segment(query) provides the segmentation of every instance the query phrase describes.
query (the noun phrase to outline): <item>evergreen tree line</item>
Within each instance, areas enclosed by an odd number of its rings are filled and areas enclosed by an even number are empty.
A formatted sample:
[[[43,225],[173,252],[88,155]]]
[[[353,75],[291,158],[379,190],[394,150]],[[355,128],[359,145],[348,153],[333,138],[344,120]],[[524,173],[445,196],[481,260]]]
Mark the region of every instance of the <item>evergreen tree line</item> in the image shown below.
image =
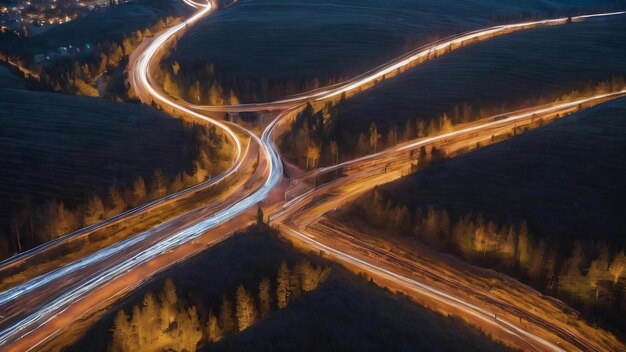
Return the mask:
[[[195,104],[218,105],[236,105],[242,102],[247,103],[255,103],[267,101],[337,83],[339,79],[326,78],[321,82],[318,78],[308,79],[303,78],[271,79],[264,78],[256,79],[245,77],[232,77],[226,72],[221,72],[214,64],[201,60],[194,62],[185,62],[181,65],[175,58],[175,54],[162,61],[158,78],[167,93]]]
[[[123,310],[118,311],[113,324],[112,339],[109,350],[113,352],[148,351],[166,350],[191,352],[203,345],[217,342],[229,335],[245,330],[267,316],[276,309],[283,309],[303,295],[316,289],[329,277],[330,269],[312,264],[304,259],[291,268],[283,261],[280,266],[276,277],[273,283],[267,278],[262,279],[257,286],[256,294],[243,285],[239,285],[232,300],[225,295],[222,296],[220,305],[218,310],[209,309],[204,319],[196,307],[185,304],[177,295],[175,286],[171,280],[166,281],[162,291],[158,296],[150,292],[145,295],[142,303],[133,307],[130,316]]]
[[[0,257],[5,258],[14,253],[23,251],[81,228],[114,216],[134,207],[176,192],[204,181],[227,167],[230,159],[228,148],[223,147],[229,143],[214,127],[185,122],[185,140],[190,141],[188,152],[190,163],[186,170],[171,178],[159,169],[155,170],[149,182],[139,175],[131,184],[114,184],[109,186],[107,192],[90,196],[86,202],[67,206],[62,200],[54,199],[35,204],[28,203],[13,210],[2,232],[10,234],[10,237],[0,233]]]
[[[142,41],[144,37],[148,37],[161,30],[172,25],[176,20],[173,16],[161,17],[153,24],[143,29],[123,34],[117,39],[113,39],[94,44],[90,49],[70,55],[65,55],[40,63],[35,62],[34,56],[28,48],[28,38],[24,38],[18,50],[13,53],[7,53],[7,55],[20,57],[19,61],[39,74],[40,78],[39,83],[40,88],[61,92],[90,96],[99,96],[98,90],[94,87],[96,79],[116,67],[128,57],[131,53]],[[127,91],[131,86],[126,82],[125,91],[115,92],[119,97],[128,97]]]
[[[357,134],[345,126],[345,99],[341,99],[337,104],[333,105],[329,103],[317,110],[308,104],[296,117],[289,131],[282,136],[281,144],[282,150],[290,160],[307,169],[330,165],[385,149],[410,140],[451,132],[455,125],[466,123],[528,107],[543,105],[551,102],[563,103],[600,94],[620,91],[626,88],[623,76],[616,76],[596,84],[588,83],[584,89],[572,91],[559,97],[543,97],[532,99],[524,99],[512,104],[477,108],[467,103],[454,106],[450,111],[430,119],[419,117],[406,120],[404,124],[385,124],[377,125],[376,120],[361,126],[364,130]]]
[[[281,141],[282,150],[288,158],[304,168],[308,169],[335,164],[348,159],[376,152],[416,138],[431,136],[452,131],[453,123],[450,117],[446,114],[431,120],[427,123],[423,120],[409,120],[402,130],[394,126],[387,128],[387,132],[382,132],[374,121],[370,122],[369,129],[365,132],[361,132],[355,139],[339,125],[340,119],[333,117],[341,107],[341,103],[336,106],[328,104],[316,113],[310,104],[306,106],[304,110],[297,115],[289,131],[283,134]]]
[[[455,253],[470,262],[491,267],[505,272],[544,291],[575,302],[583,301],[592,310],[594,305],[611,306],[622,312],[626,312],[626,297],[623,292],[626,281],[626,257],[623,249],[618,250],[610,248],[606,243],[575,241],[572,246],[566,246],[555,240],[534,237],[529,231],[526,222],[498,224],[479,215],[469,214],[453,219],[445,209],[421,208],[410,210],[406,205],[394,202],[391,198],[384,196],[379,189],[375,189],[356,203],[351,212],[370,225],[398,235],[414,237],[429,245]]]

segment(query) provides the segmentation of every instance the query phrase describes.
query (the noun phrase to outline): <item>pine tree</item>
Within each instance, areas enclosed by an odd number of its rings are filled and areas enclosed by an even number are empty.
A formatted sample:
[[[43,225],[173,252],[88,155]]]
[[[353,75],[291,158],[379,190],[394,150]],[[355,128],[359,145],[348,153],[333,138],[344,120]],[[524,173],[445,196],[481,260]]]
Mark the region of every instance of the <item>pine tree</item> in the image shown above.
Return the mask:
[[[288,288],[289,286],[289,275],[290,277],[289,269],[285,261],[283,261],[280,266],[278,271],[277,280],[277,304],[279,309],[285,308],[287,306],[289,298]]]
[[[334,164],[338,164],[339,162],[339,151],[338,146],[336,141],[332,140],[330,144],[330,149],[332,156],[332,163]]]
[[[561,274],[559,278],[559,286],[574,294],[579,294],[580,292],[577,288],[581,281],[582,274],[581,269],[585,259],[581,243],[579,241],[575,241],[571,256],[565,263],[562,268]]]
[[[288,285],[289,299],[290,301],[296,299],[300,297],[302,293],[302,286],[301,277],[299,273],[295,270],[291,270],[289,277],[289,287]]]
[[[109,197],[111,205],[111,210],[113,214],[117,214],[124,211],[126,208],[126,203],[121,193],[118,188],[114,185],[109,186]]]
[[[209,105],[218,106],[224,105],[225,101],[223,89],[219,83],[215,80],[214,80],[211,85],[209,91],[209,97],[208,99]]]
[[[173,65],[172,63],[172,71],[176,77],[178,74],[180,70],[180,65],[177,61],[174,61]]]
[[[414,124],[411,120],[407,120],[407,121],[404,128],[404,135],[403,140],[406,141],[412,140],[415,136],[414,128]]]
[[[184,187],[183,179],[183,175],[182,174],[178,174],[173,180],[171,184],[170,185],[169,192],[174,193],[179,191],[183,189]]]
[[[160,330],[163,331],[169,328],[171,324],[175,321],[177,308],[178,308],[178,299],[175,287],[171,279],[167,279],[164,284],[162,291],[160,295],[160,307],[159,311],[160,321]]]
[[[439,234],[439,239],[441,243],[447,243],[451,230],[451,224],[450,217],[447,211],[447,210],[444,209],[439,212],[438,224]]]
[[[154,173],[152,178],[151,189],[151,195],[156,198],[162,197],[166,194],[168,186],[168,182],[167,178],[160,169],[156,169]]]
[[[595,300],[598,301],[601,286],[600,282],[607,279],[609,275],[608,266],[609,268],[608,257],[608,251],[605,246],[598,251],[600,252],[598,258],[594,259],[591,263],[588,269],[586,277],[590,287],[595,290]]]
[[[315,277],[314,270],[312,267],[311,263],[305,260],[301,260],[298,264],[297,263],[294,269],[295,273],[299,276],[299,280],[302,291],[307,292],[311,291],[316,287],[315,281]]]
[[[416,138],[421,138],[425,136],[425,132],[426,133],[424,120],[418,117],[416,120]]]
[[[260,205],[257,208],[257,225],[261,225],[264,224],[265,219],[264,218],[264,214],[262,209]]]
[[[163,88],[165,92],[166,93],[174,97],[180,97],[180,94],[178,88],[176,84],[172,79],[170,73],[169,75],[169,72],[165,74],[164,82],[164,86]]]
[[[618,282],[624,274],[624,270],[626,267],[626,257],[623,250],[620,253],[616,254],[609,268],[609,271],[613,278],[614,283],[617,284]]]
[[[541,240],[533,257],[529,267],[528,272],[529,276],[534,280],[539,280],[545,276],[544,268],[544,264],[546,259],[548,249],[545,240]]]
[[[435,118],[431,119],[428,125],[428,130],[427,128],[426,136],[433,136],[435,135],[439,132],[439,128],[437,119],[433,119]]]
[[[138,205],[143,200],[146,195],[146,187],[144,179],[141,177],[139,177],[134,181],[133,186],[133,200],[134,205]]]
[[[378,132],[376,125],[374,121],[372,121],[370,125],[369,134],[369,141],[370,147],[374,148],[375,153],[377,151],[378,143],[381,137],[379,133]]]
[[[231,105],[237,105],[241,104],[241,103],[239,99],[233,90],[232,89],[230,90],[229,103]]]
[[[529,235],[528,230],[527,223],[524,221],[521,226],[519,232],[518,236],[517,253],[517,257],[519,264],[523,267],[527,267],[530,260],[530,248],[531,248]]]
[[[199,104],[200,102],[201,97],[200,94],[200,85],[199,81],[196,80],[194,84],[189,88],[188,95],[188,96],[192,103]]]
[[[142,314],[143,319],[142,324],[146,326],[145,332],[146,336],[145,335],[146,341],[151,342],[158,338],[160,333],[157,329],[160,325],[160,320],[158,306],[158,302],[155,296],[152,292],[148,292],[144,297],[143,303]]]
[[[236,312],[238,331],[243,331],[254,323],[257,319],[258,315],[252,295],[241,285],[237,288],[236,297]]]
[[[421,228],[422,232],[423,232],[422,237],[426,242],[432,244],[436,243],[438,230],[438,215],[436,211],[431,207],[428,210],[427,215]]]
[[[55,201],[53,200],[44,207],[43,221],[44,232],[39,236],[41,236],[40,240],[43,242],[48,241],[62,235],[72,231],[78,227],[78,222],[74,213],[68,210],[62,202]]]
[[[443,117],[442,115],[442,120],[441,133],[448,133],[452,131],[453,130],[453,126],[452,121],[448,116],[448,115],[444,113]]]
[[[132,335],[132,343],[136,346],[140,348],[146,344],[145,336],[144,332],[145,328],[143,324],[141,311],[138,305],[134,305],[130,320],[130,324]]]
[[[260,305],[259,307],[260,313],[262,318],[267,316],[270,312],[271,308],[271,296],[270,289],[271,291],[270,279],[264,278],[259,284],[259,301]]]
[[[128,316],[125,314],[124,310],[119,310],[114,320],[113,327],[113,333],[111,345],[111,352],[122,352],[130,350],[132,345],[131,334],[132,334],[130,325],[128,320]]]
[[[397,130],[396,126],[393,126],[389,128],[386,139],[386,143],[387,147],[395,146],[397,142]]]
[[[211,342],[216,342],[220,340],[223,336],[223,334],[222,330],[219,325],[217,317],[214,315],[212,311],[210,311],[208,317],[207,327],[207,331],[208,341]]]
[[[366,137],[364,133],[360,133],[357,146],[357,152],[359,155],[363,155],[368,154],[369,150],[369,146],[367,135]]]
[[[319,148],[316,143],[312,142],[308,147],[306,157],[307,155],[307,169],[314,168],[312,169],[317,168],[320,155],[320,151]]]
[[[107,63],[108,61],[106,55],[103,53],[101,53],[99,58],[98,71],[94,76],[96,76],[106,71]]]
[[[224,335],[227,335],[235,331],[235,326],[232,305],[229,299],[224,295],[222,298],[222,303],[221,303],[219,319],[219,324],[222,329]]]
[[[196,351],[197,347],[203,336],[198,318],[196,307],[193,306],[188,309],[179,311],[177,318],[178,327],[176,332],[178,336],[173,340],[177,342],[178,346],[177,351]]]
[[[84,225],[87,226],[98,222],[104,219],[104,205],[100,197],[93,195],[90,199],[85,209],[84,220]]]

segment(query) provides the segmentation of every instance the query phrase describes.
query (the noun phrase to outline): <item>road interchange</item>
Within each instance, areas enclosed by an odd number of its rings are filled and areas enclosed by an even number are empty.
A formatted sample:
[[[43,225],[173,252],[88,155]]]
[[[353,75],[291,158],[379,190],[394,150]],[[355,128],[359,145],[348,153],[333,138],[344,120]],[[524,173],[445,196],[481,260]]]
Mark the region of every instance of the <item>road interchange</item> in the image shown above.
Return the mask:
[[[176,220],[163,225],[167,228],[180,226],[168,232],[159,227],[149,234],[143,234],[132,238],[133,244],[149,238],[152,242],[143,242],[142,247],[129,256],[123,256],[113,265],[106,265],[98,270],[85,273],[78,277],[75,286],[62,289],[63,293],[38,311],[12,323],[14,329],[2,327],[0,334],[0,345],[10,349],[26,346],[27,337],[33,331],[41,328],[67,309],[70,304],[103,284],[135,269],[157,257],[195,240],[210,230],[236,218],[267,198],[276,188],[282,177],[282,162],[274,141],[280,130],[306,102],[330,100],[346,93],[351,94],[418,62],[443,54],[455,45],[463,45],[481,38],[487,38],[497,34],[504,34],[510,31],[544,25],[563,24],[567,19],[532,22],[515,25],[509,28],[495,27],[483,31],[483,37],[477,31],[449,39],[449,43],[437,43],[406,55],[380,67],[368,75],[357,77],[331,89],[323,89],[270,103],[251,104],[223,107],[206,107],[190,105],[163,95],[152,81],[150,73],[151,67],[160,50],[173,38],[189,26],[212,11],[212,4],[203,8],[188,20],[171,28],[153,40],[150,45],[140,56],[132,71],[134,88],[145,92],[160,105],[164,105],[178,113],[209,122],[223,129],[230,137],[236,146],[237,161],[226,173],[234,174],[240,167],[243,153],[239,135],[247,134],[252,142],[260,149],[266,164],[260,171],[264,176],[264,181],[254,187],[252,192],[238,195],[235,200],[225,207],[204,212],[198,211],[194,219]],[[260,138],[250,132],[233,125],[209,117],[201,112],[272,111],[281,111],[263,132]],[[42,286],[31,285],[0,294],[0,306],[9,305],[22,295],[31,293],[30,287],[37,289]],[[66,267],[51,282],[64,277],[74,268],[81,268],[111,257],[107,256],[95,260],[83,259]],[[384,157],[419,146],[406,144],[399,149],[352,162],[370,162],[378,157]],[[530,337],[535,342],[549,346],[548,350],[560,350],[550,342],[542,341],[540,337]],[[107,248],[108,253],[120,253],[129,243],[122,243],[117,247]],[[223,239],[225,235],[221,233],[214,235],[214,242]],[[503,119],[498,124],[510,124],[512,120]],[[421,145],[428,144],[423,141],[415,141]],[[507,329],[517,330],[512,324]],[[29,349],[38,348],[31,343]],[[559,108],[570,109],[571,105]],[[275,215],[271,221],[278,220]],[[158,232],[162,237],[154,236]],[[595,97],[601,99],[612,97]],[[185,257],[195,252],[191,251]],[[450,138],[455,136],[438,137]],[[615,15],[620,13],[604,14]]]

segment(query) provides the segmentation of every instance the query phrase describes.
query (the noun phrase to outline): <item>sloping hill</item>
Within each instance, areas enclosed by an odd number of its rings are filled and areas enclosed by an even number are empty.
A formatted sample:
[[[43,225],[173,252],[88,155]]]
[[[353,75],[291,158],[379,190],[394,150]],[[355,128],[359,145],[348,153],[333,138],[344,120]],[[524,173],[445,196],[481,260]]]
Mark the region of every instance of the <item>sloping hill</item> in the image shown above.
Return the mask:
[[[346,1],[330,0],[298,1],[276,0],[271,1],[250,0],[239,2],[214,14],[193,27],[181,39],[177,49],[164,63],[166,69],[176,60],[181,64],[181,73],[194,72],[192,79],[184,84],[187,89],[195,83],[198,73],[208,72],[203,65],[210,63],[214,64],[215,74],[225,88],[233,88],[243,100],[264,100],[276,98],[285,93],[295,93],[312,85],[316,77],[323,84],[342,77],[348,77],[361,73],[405,52],[435,39],[465,31],[501,23],[536,17],[542,18],[580,12],[599,11],[616,4],[611,1],[549,1],[539,0],[517,1],[512,0],[500,1],[473,0],[469,1],[404,0],[378,1]],[[270,90],[261,88],[269,86]]]

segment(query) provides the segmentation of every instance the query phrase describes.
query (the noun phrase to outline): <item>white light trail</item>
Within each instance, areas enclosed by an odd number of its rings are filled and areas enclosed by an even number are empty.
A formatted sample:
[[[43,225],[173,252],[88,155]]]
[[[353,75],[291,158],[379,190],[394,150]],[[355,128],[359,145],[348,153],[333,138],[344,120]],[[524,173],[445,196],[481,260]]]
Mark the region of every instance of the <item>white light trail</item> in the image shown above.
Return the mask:
[[[25,337],[67,309],[71,304],[98,287],[139,265],[149,261],[155,257],[196,238],[211,229],[235,217],[263,200],[282,178],[282,163],[276,147],[273,142],[273,135],[281,119],[294,109],[289,108],[281,114],[264,130],[261,139],[250,133],[252,139],[260,145],[267,159],[269,175],[261,187],[243,199],[199,222],[143,250],[129,260],[122,261],[95,273],[78,287],[74,286],[10,327],[0,332],[0,349],[7,344]],[[294,103],[301,103],[310,99],[321,100],[331,98],[356,89],[375,81],[392,72],[409,65],[426,56],[433,50],[440,50],[450,45],[460,44],[465,41],[513,29],[539,24],[563,23],[567,18],[495,27],[485,30],[463,35],[423,50],[401,60],[377,69],[334,89],[320,91],[300,97],[280,100],[272,103],[262,104],[249,104],[252,108],[270,105],[283,105]],[[152,41],[139,60],[139,64],[133,74],[150,95],[162,103],[182,112],[211,123],[224,130],[235,145],[237,163],[226,173],[229,175],[237,171],[241,165],[242,148],[238,137],[227,124],[197,113],[161,94],[151,86],[149,72],[150,64],[160,49],[178,33],[212,11],[213,5],[209,3],[187,20],[167,30]],[[64,276],[108,259],[150,236],[152,232],[148,231],[144,233],[101,250],[53,272],[36,278],[0,295],[0,303],[10,301],[30,291],[60,279]],[[625,12],[580,16],[573,19],[617,15]],[[191,6],[201,5],[191,0],[185,0]],[[235,107],[245,107],[247,104],[243,104]],[[328,247],[330,251],[340,252]],[[517,333],[527,334],[522,330]]]
[[[300,103],[308,101],[320,101],[330,99],[355,90],[381,79],[389,74],[418,62],[434,53],[456,45],[462,45],[467,42],[489,36],[502,34],[513,31],[540,26],[549,26],[567,23],[568,17],[563,18],[535,21],[506,25],[496,26],[485,29],[473,31],[451,37],[433,45],[429,45],[415,50],[407,56],[405,55],[366,73],[340,84],[336,88],[299,94],[291,98],[277,100],[273,102],[242,104],[225,107],[230,110],[237,111],[247,111],[251,109],[270,109],[274,106],[279,107],[286,104]],[[619,12],[611,12],[578,16],[572,17],[572,21],[581,21],[589,18],[606,17],[626,14],[626,10]],[[193,106],[194,108],[214,111],[217,107],[207,106]]]
[[[404,286],[408,286],[412,289],[417,291],[434,299],[445,303],[477,318],[510,334],[518,337],[527,342],[532,347],[536,350],[536,347],[525,339],[528,338],[554,351],[561,352],[565,352],[562,348],[538,336],[520,328],[502,318],[494,319],[495,313],[455,297],[434,287],[395,273],[391,271],[358,258],[317,241],[306,235],[287,226],[283,227],[292,235],[320,250],[324,251],[337,257],[342,261],[352,264]]]

